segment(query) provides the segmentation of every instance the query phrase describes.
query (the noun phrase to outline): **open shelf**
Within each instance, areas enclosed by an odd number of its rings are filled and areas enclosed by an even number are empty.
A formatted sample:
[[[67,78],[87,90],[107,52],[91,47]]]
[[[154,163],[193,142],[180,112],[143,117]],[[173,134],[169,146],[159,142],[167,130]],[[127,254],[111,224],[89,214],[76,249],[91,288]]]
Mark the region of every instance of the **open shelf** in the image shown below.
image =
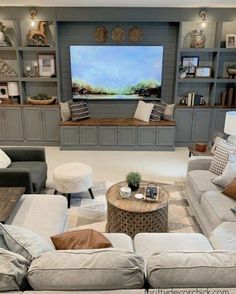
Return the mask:
[[[56,82],[59,80],[55,77],[23,77],[19,79],[23,82]]]
[[[20,51],[24,51],[39,52],[54,52],[56,51],[55,47],[18,47],[18,50]]]
[[[215,81],[215,79],[213,78],[179,78],[177,79],[178,83],[214,83]]]

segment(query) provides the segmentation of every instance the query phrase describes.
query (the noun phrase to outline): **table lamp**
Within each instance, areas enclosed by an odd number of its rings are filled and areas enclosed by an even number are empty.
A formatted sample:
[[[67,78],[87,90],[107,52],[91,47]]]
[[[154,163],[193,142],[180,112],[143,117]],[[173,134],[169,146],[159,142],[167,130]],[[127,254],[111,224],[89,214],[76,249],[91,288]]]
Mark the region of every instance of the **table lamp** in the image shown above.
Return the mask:
[[[225,121],[224,132],[229,135],[227,142],[231,144],[236,145],[236,111],[229,111],[231,112],[227,112],[226,115]]]

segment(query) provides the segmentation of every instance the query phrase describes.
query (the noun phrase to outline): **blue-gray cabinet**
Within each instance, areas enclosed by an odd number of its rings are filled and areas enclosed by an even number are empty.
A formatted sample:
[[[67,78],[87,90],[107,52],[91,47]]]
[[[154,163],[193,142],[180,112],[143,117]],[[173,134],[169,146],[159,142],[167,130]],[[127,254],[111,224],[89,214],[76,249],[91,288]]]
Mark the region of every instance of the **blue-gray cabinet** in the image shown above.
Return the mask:
[[[192,126],[193,113],[193,109],[191,108],[176,108],[175,113],[176,128],[176,132],[175,139],[176,143],[188,144],[191,142]]]
[[[95,126],[82,126],[78,128],[79,134],[79,144],[82,146],[96,146],[98,143],[98,136],[97,127]]]
[[[155,146],[156,142],[156,127],[138,127],[138,145],[141,146]]]
[[[136,143],[136,128],[132,127],[119,127],[118,130],[118,145],[121,146],[134,146]]]
[[[192,134],[191,141],[195,143],[196,142],[203,142],[207,143],[209,140],[210,129],[211,117],[211,110],[210,108],[206,108],[200,109],[202,108],[195,108],[194,111],[193,115]]]
[[[5,131],[4,122],[3,112],[3,108],[1,106],[0,111],[0,141],[5,141],[6,139]]]
[[[100,129],[100,142],[99,142],[101,146],[113,146],[117,145],[118,141],[117,134],[117,127],[108,127],[102,126],[98,129]]]
[[[45,142],[59,142],[60,138],[59,131],[59,120],[60,120],[58,107],[33,107],[35,106],[29,107],[28,106],[24,108],[25,130],[26,141]]]
[[[175,128],[171,127],[159,127],[157,128],[156,129],[156,145],[159,146],[172,146],[174,145],[175,137]]]
[[[21,107],[14,106],[12,107],[3,107],[2,110],[3,123],[5,131],[4,130],[6,141],[23,141],[24,139],[23,127],[22,120],[22,116]]]
[[[79,129],[78,127],[70,126],[65,126],[60,128],[60,137],[61,145],[66,146],[78,146],[79,144]]]

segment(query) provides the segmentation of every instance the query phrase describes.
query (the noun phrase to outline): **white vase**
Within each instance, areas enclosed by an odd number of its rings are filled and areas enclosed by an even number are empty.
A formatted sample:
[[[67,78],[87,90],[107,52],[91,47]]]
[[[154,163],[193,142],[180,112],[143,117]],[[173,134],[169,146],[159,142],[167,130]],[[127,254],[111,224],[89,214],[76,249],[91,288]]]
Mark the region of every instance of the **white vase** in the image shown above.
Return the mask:
[[[186,76],[186,72],[181,72],[180,74],[180,78],[185,78]]]

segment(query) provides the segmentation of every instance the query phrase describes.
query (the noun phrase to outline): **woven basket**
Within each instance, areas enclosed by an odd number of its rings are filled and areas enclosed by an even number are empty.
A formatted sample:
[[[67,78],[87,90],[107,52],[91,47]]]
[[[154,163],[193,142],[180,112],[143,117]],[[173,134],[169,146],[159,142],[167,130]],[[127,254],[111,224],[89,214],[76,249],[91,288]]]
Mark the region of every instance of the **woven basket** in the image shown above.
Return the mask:
[[[27,97],[27,102],[32,103],[30,104],[41,105],[46,105],[53,104],[55,102],[56,98],[57,97],[52,97],[51,99],[47,100],[40,100],[32,99],[30,96],[28,99]]]

